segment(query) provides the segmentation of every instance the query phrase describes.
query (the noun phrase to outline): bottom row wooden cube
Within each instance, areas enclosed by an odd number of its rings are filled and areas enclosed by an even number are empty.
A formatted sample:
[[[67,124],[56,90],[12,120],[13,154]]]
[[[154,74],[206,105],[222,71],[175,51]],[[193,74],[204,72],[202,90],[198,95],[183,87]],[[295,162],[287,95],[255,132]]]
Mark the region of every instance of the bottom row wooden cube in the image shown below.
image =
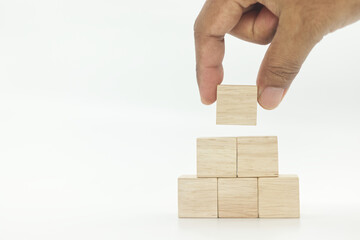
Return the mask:
[[[178,179],[178,213],[179,217],[186,217],[215,218],[218,216],[217,211],[217,178],[198,178],[194,176],[183,176]]]
[[[295,218],[299,217],[299,181],[297,176],[291,175],[280,175],[279,177],[249,178],[199,178],[190,176],[183,176],[178,179],[178,212],[180,218],[254,218]]]
[[[271,178],[259,178],[258,182],[259,200],[259,216],[262,218],[297,218],[300,216],[299,199],[299,178],[295,175],[280,175],[279,177]]]
[[[257,178],[218,178],[218,217],[223,218],[258,218],[258,203]]]

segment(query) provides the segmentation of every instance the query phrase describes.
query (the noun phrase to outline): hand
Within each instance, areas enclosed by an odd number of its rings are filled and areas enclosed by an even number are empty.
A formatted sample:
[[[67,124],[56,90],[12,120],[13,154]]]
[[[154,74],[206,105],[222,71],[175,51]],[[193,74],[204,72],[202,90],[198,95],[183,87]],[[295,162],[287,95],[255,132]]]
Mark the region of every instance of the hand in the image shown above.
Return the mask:
[[[264,109],[274,109],[281,101],[288,90],[292,81],[298,73],[304,61],[311,50],[326,34],[356,21],[360,18],[360,0],[235,0],[207,0],[195,22],[194,29],[196,53],[196,61],[197,79],[202,102],[206,104],[212,104],[216,99],[216,89],[223,79],[223,71],[222,62],[224,55],[224,35],[228,33],[243,40],[260,44],[266,44],[271,43],[262,62],[257,78],[258,94],[258,102]]]

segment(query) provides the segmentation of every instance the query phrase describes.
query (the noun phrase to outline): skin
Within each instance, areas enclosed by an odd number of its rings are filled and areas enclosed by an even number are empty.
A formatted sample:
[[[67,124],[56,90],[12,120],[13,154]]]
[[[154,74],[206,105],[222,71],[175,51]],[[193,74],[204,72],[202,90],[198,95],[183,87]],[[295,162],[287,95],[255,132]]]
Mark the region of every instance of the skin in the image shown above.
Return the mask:
[[[356,21],[360,19],[360,0],[261,0],[257,1],[249,0],[207,0],[204,5],[195,22],[194,29],[196,56],[196,68],[197,78],[201,99],[204,104],[211,104],[216,101],[216,89],[223,79],[223,68],[222,63],[224,56],[224,34],[230,34],[242,40],[259,44],[270,44],[264,57],[257,76],[258,96],[258,102],[264,109],[274,109],[279,105],[308,55],[312,49],[325,35]]]

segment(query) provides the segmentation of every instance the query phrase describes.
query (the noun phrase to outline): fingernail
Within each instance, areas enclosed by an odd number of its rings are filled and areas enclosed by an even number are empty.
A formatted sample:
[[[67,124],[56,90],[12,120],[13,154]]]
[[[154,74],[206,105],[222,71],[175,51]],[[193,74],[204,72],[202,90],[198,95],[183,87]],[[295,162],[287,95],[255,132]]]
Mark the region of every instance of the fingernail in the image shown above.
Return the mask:
[[[258,101],[259,101],[259,103],[263,108],[271,110],[272,109],[276,108],[280,103],[283,97],[284,91],[284,89],[283,88],[271,87],[266,87],[261,94]]]

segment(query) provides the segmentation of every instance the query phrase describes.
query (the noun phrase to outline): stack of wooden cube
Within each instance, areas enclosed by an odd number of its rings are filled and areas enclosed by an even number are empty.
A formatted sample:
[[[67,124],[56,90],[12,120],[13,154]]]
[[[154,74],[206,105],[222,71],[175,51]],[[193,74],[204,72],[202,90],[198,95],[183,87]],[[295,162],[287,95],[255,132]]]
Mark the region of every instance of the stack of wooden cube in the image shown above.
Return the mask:
[[[271,136],[257,137],[231,137],[197,138],[197,175],[181,176],[178,180],[178,216],[184,218],[298,218],[300,214],[299,205],[299,178],[295,175],[278,175],[278,142],[277,137]],[[217,124],[256,125],[257,99],[257,86],[241,86],[219,85],[217,93]]]

